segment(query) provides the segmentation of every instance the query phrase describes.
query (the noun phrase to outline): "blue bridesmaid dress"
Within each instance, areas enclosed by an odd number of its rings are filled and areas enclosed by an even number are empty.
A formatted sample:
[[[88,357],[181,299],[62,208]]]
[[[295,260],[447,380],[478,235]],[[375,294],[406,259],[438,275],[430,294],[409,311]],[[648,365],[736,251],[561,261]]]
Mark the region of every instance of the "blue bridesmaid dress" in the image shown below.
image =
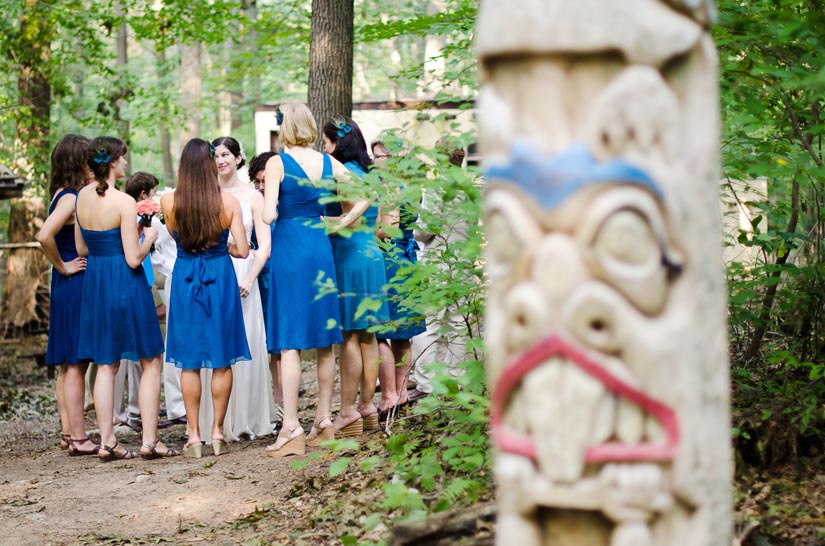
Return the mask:
[[[166,360],[179,368],[194,370],[202,368],[224,368],[241,361],[251,360],[235,271],[227,247],[229,231],[224,230],[216,244],[202,251],[190,252],[178,245],[178,253],[173,271],[168,320]]]
[[[63,275],[52,269],[49,311],[49,334],[45,361],[47,365],[74,364],[89,361],[86,359],[78,359],[79,328],[85,272],[81,271],[69,276]],[[78,257],[75,243],[74,224],[62,226],[55,236],[55,242],[62,261],[68,262]],[[53,212],[60,199],[67,195],[78,195],[75,191],[64,189],[57,194],[49,208],[49,215]]]
[[[335,269],[330,242],[320,222],[325,207],[318,200],[331,194],[328,190],[314,185],[294,158],[287,154],[281,154],[285,173],[279,189],[278,216],[272,231],[272,251],[270,261],[270,281],[266,323],[268,352],[276,354],[283,350],[322,348],[343,342],[335,279]],[[331,161],[325,154],[322,178],[327,179],[332,177]]]
[[[83,288],[83,303],[81,307],[78,357],[90,359],[100,365],[112,364],[124,359],[136,361],[157,356],[165,350],[153,298],[142,265],[133,270],[126,261],[122,245],[120,228],[99,231],[84,229],[81,224],[80,229],[89,252]]]

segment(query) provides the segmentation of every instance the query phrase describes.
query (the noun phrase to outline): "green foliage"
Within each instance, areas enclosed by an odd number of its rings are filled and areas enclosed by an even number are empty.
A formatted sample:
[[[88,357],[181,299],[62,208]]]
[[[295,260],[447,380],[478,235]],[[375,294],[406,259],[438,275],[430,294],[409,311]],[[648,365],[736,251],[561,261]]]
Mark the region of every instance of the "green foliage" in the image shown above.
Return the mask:
[[[751,221],[751,231],[740,233],[736,241],[752,251],[754,263],[733,262],[728,266],[729,302],[735,397],[735,426],[741,446],[764,442],[765,431],[779,423],[792,426],[803,434],[821,434],[825,393],[822,369],[825,358],[825,323],[823,317],[825,288],[821,252],[825,210],[820,195],[825,177],[822,146],[825,128],[821,113],[825,98],[825,11],[821,1],[765,1],[719,2],[720,20],[714,31],[720,55],[723,123],[723,146],[724,176],[729,180],[765,180],[769,198],[765,203],[744,203],[760,211]]]

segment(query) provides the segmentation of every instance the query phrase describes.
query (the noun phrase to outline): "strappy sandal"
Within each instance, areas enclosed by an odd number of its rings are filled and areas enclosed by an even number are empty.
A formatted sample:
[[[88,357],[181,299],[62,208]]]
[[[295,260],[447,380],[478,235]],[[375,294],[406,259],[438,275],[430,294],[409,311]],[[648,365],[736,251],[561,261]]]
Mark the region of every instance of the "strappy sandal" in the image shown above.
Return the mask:
[[[293,455],[302,456],[305,454],[305,436],[303,430],[298,426],[289,431],[283,429],[276,440],[275,444],[268,446],[265,450],[266,455],[275,458],[280,458]],[[284,435],[288,439],[277,448],[275,447]],[[292,435],[297,431],[301,432],[295,436]]]
[[[335,438],[335,434],[334,425],[330,418],[325,418],[313,424],[309,433],[306,437],[306,444],[312,447],[316,447],[320,446],[322,442],[336,439]],[[322,428],[321,425],[325,422],[329,422],[328,426]]]
[[[69,437],[67,440],[69,444],[67,450],[69,456],[79,456],[98,455],[101,446],[97,445],[90,451],[84,451],[78,450],[75,446],[75,444],[82,444],[91,440],[89,440],[88,436],[83,438],[77,439],[73,439]]]
[[[65,450],[69,449],[71,439],[70,434],[61,434],[60,437],[59,446],[61,450]]]
[[[141,451],[140,453],[140,457],[146,460],[151,460],[179,456],[180,452],[167,446],[165,452],[158,452],[156,448],[159,442],[158,440],[154,443],[142,443],[142,448],[147,449],[149,453]]]
[[[102,462],[109,462],[118,459],[135,459],[135,453],[126,449],[121,453],[116,452],[115,449],[120,446],[117,440],[113,446],[107,446],[103,445],[99,446],[98,456]],[[102,451],[106,451],[109,455],[101,455]]]

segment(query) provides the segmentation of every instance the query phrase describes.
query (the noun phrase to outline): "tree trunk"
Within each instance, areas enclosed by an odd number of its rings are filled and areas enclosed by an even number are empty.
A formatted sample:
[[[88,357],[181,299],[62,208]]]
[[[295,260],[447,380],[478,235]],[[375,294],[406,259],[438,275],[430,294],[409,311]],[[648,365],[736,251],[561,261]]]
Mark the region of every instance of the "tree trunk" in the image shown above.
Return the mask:
[[[162,158],[163,164],[163,176],[167,183],[175,184],[175,175],[172,157],[170,128],[168,120],[169,110],[166,101],[162,100],[159,108],[160,112],[159,130],[160,134]],[[161,45],[156,45],[156,61],[158,77],[159,82],[166,74],[168,69],[165,48]]]
[[[308,83],[308,106],[313,113],[320,129],[323,124],[332,117],[343,115],[350,116],[352,111],[353,44],[354,36],[354,11],[353,0],[312,0],[312,9],[309,74]]]
[[[122,115],[122,110],[127,101],[126,100],[132,93],[128,78],[127,70],[128,60],[128,27],[125,21],[118,28],[116,41],[117,71],[119,85],[114,89],[111,97],[114,107],[114,115],[118,128],[118,137],[126,143],[130,145],[130,124],[128,119],[124,119]],[[115,13],[120,17],[125,16],[122,1],[115,2]],[[131,152],[127,152],[126,158],[129,164],[127,167],[127,173],[131,171]]]
[[[31,183],[21,198],[12,200],[8,228],[8,243],[33,242],[46,214],[42,195],[38,189],[43,187],[46,164],[43,160],[49,153],[48,137],[49,129],[51,89],[48,77],[52,28],[49,20],[42,11],[48,8],[35,0],[29,0],[20,21],[19,48],[13,54],[18,63],[18,101],[20,105],[15,144],[15,170]],[[48,285],[46,281],[49,268],[49,262],[38,248],[10,249],[6,263],[7,269],[3,294],[4,298],[2,312],[5,334],[15,336],[23,332],[41,329],[46,323],[48,304]],[[38,293],[44,296],[38,307]]]
[[[181,106],[186,118],[180,140],[185,143],[190,139],[201,136],[201,98],[203,85],[201,65],[201,45],[197,43],[192,45],[186,45],[182,47],[181,59],[182,71],[181,69],[182,87]]]

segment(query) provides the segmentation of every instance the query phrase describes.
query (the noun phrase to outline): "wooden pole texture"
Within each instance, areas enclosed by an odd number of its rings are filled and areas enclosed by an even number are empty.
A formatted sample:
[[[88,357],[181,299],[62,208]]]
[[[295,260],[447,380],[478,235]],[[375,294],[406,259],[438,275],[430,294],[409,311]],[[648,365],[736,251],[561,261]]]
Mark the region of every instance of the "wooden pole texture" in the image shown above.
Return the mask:
[[[497,544],[527,546],[723,546],[731,544],[731,458],[729,428],[729,391],[719,196],[719,123],[716,52],[707,30],[715,8],[704,0],[510,0],[481,0],[477,33],[482,86],[478,115],[488,188],[486,199],[487,269],[491,283],[486,321],[499,504]]]

